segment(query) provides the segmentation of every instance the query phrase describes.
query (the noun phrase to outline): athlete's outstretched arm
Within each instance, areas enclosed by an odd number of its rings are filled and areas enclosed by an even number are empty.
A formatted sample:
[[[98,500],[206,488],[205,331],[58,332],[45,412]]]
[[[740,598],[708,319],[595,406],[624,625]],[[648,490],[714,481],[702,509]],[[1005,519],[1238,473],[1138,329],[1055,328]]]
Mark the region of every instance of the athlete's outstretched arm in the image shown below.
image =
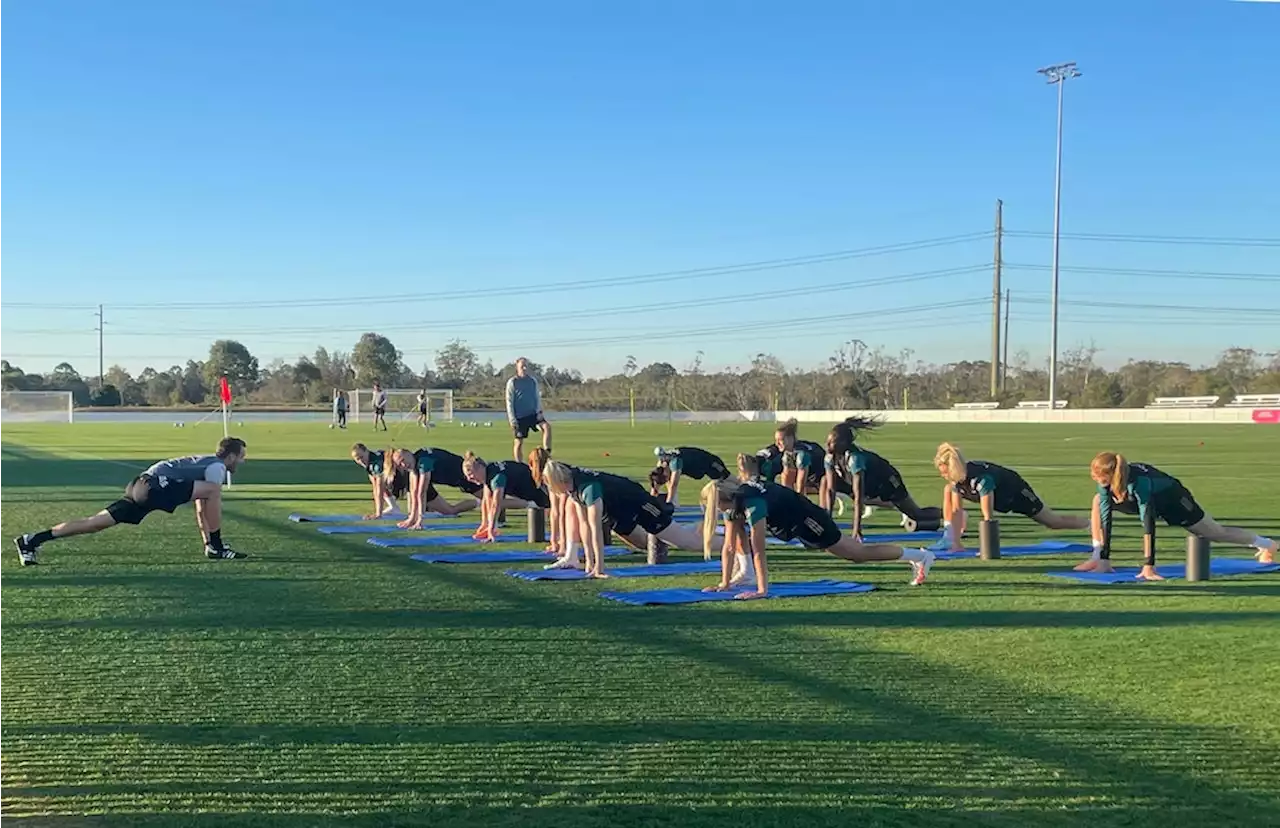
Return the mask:
[[[744,593],[736,597],[747,599],[754,598],[761,598],[767,596],[769,583],[766,553],[767,539],[766,525],[764,520],[759,520],[750,527],[749,542],[757,580],[757,590],[753,593]]]
[[[852,503],[852,514],[851,533],[853,537],[860,540],[862,536],[862,518],[864,507],[863,485],[865,474],[861,470],[850,474],[851,497]]]
[[[608,577],[604,571],[603,554],[604,550],[603,505],[602,500],[597,500],[585,508],[584,533],[584,548],[588,548],[587,559],[587,572],[592,577],[599,578]]]
[[[384,491],[384,484],[381,474],[370,475],[373,497],[374,508],[372,513],[365,516],[366,520],[376,519],[380,517],[383,509]]]

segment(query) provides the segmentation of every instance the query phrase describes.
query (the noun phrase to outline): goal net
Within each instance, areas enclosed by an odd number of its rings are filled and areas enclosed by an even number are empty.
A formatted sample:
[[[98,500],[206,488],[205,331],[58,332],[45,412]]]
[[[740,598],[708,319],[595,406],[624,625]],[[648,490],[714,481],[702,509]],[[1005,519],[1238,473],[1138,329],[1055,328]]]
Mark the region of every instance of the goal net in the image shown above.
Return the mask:
[[[453,389],[382,389],[387,396],[386,421],[416,421],[420,411],[420,403],[425,402],[430,422],[452,422],[454,417]],[[351,393],[353,422],[372,422],[374,417],[373,389],[358,389]]]
[[[7,423],[30,422],[73,422],[73,396],[71,391],[3,391],[0,395],[0,421]]]

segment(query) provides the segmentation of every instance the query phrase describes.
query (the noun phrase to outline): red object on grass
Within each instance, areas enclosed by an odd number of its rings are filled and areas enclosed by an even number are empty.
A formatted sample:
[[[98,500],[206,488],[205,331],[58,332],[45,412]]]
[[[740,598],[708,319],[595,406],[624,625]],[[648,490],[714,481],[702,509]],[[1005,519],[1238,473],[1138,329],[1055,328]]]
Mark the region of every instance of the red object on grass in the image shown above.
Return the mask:
[[[220,381],[220,389],[221,401],[225,404],[230,404],[232,398],[229,383],[227,377],[223,376]]]

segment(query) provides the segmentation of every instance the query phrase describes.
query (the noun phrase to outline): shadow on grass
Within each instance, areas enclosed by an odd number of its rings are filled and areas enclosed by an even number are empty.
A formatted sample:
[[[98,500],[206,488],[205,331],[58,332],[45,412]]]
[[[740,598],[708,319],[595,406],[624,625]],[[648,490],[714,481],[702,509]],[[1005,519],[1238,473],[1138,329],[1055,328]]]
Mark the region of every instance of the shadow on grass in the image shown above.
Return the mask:
[[[1267,768],[1271,750],[1224,728],[1195,726],[1113,710],[1070,696],[1026,688],[905,654],[876,652],[847,637],[832,645],[830,657],[803,663],[775,648],[753,653],[752,633],[769,628],[1052,626],[1158,626],[1270,617],[1267,613],[872,611],[826,612],[776,611],[768,604],[692,613],[564,603],[553,591],[464,567],[429,566],[318,534],[313,541],[330,552],[393,567],[511,609],[479,610],[329,611],[279,603],[273,588],[255,596],[252,577],[234,583],[237,594],[210,596],[209,602],[235,605],[237,627],[297,629],[428,626],[515,632],[579,625],[612,642],[718,669],[738,683],[781,691],[838,713],[838,718],[811,723],[768,719],[664,722],[649,708],[642,723],[376,723],[201,725],[6,726],[7,771],[51,764],[64,738],[128,738],[208,749],[200,775],[154,783],[95,782],[69,789],[13,783],[6,792],[8,813],[39,813],[44,807],[64,809],[59,797],[89,795],[116,813],[94,818],[101,825],[509,825],[532,826],[640,825],[1064,825],[1276,824],[1280,808]],[[453,775],[369,781],[350,778],[362,762],[387,762],[393,746],[497,752],[507,763]],[[316,779],[245,778],[233,749],[250,745],[325,752],[345,746]],[[226,609],[154,620],[157,630],[227,624]],[[645,765],[644,752],[686,745],[696,765]],[[743,645],[733,649],[710,639],[708,628],[728,629]],[[850,750],[869,757],[860,771],[846,766]],[[76,624],[114,629],[128,624],[90,618]],[[260,516],[244,515],[263,532],[282,528]],[[228,814],[259,807],[267,801],[275,814]],[[586,678],[575,676],[565,692],[584,691]],[[181,811],[199,807],[218,813],[196,816]],[[546,745],[573,746],[571,755]],[[829,808],[794,801],[827,801]],[[617,802],[649,798],[658,804]],[[197,582],[174,586],[198,591]],[[332,815],[329,809],[364,812]]]
[[[411,810],[382,810],[338,815],[318,812],[255,814],[225,812],[154,814],[120,814],[79,817],[30,817],[21,823],[32,828],[170,828],[332,828],[423,828],[539,828],[544,825],[559,828],[706,828],[733,826],[737,828],[828,828],[912,826],[939,828],[1077,828],[1081,823],[1081,811],[1054,812],[1031,808],[1001,811],[917,804],[908,809],[888,804],[813,806],[767,805],[756,809],[739,805],[619,805],[594,803],[573,804],[562,801],[575,795],[570,791],[555,791],[537,806],[499,804],[501,791],[490,805],[420,805]],[[1088,813],[1089,826],[1131,825],[1124,814],[1100,809]],[[1159,805],[1135,806],[1128,819],[1143,811],[1153,823],[1159,820]]]

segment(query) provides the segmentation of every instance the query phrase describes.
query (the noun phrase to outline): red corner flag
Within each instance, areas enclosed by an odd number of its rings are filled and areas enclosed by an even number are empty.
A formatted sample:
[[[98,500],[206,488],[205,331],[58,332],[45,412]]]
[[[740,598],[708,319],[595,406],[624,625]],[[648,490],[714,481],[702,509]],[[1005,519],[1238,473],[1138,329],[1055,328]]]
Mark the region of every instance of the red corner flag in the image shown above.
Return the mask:
[[[228,380],[226,376],[222,376],[220,382],[220,389],[221,401],[225,404],[230,404],[232,399],[231,392]]]

